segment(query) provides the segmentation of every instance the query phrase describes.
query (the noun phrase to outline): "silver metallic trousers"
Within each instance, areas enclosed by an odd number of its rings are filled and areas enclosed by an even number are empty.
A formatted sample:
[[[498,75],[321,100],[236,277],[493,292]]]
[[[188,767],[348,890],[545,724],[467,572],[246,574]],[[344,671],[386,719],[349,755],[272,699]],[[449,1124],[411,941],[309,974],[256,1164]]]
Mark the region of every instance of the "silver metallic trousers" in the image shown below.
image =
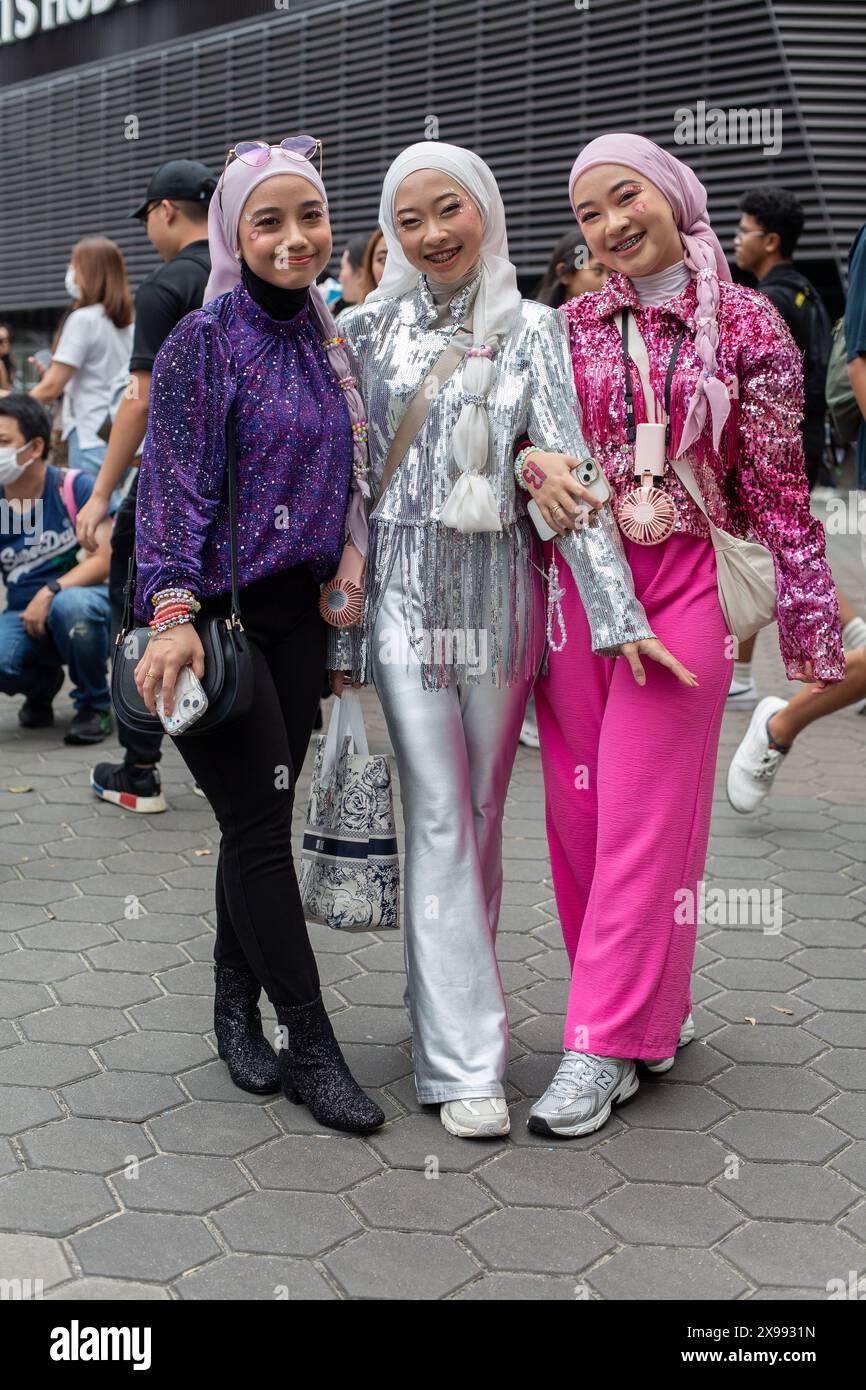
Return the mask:
[[[371,642],[371,673],[385,715],[398,769],[405,827],[404,920],[407,988],[405,997],[413,1026],[413,1058],[418,1099],[422,1104],[504,1095],[508,1060],[508,1028],[506,1006],[494,947],[503,886],[502,825],[505,800],[533,679],[498,688],[489,678],[432,691],[422,689],[419,658],[408,643],[395,641],[403,631],[400,566],[395,563],[377,615]],[[543,652],[543,597],[540,577],[534,569],[531,601],[535,609],[533,671],[537,671]],[[521,613],[516,640],[526,641],[526,615]],[[420,613],[420,603],[413,584],[413,607]]]

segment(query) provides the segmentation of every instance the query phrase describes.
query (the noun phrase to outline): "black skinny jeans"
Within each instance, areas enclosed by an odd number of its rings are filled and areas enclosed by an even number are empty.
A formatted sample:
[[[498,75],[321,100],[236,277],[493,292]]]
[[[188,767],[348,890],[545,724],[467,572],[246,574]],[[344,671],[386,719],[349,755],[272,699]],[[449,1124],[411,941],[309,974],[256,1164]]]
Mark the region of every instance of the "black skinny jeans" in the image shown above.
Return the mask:
[[[209,733],[173,741],[213,808],[222,832],[216,887],[217,924],[215,961],[252,969],[273,1004],[305,1004],[319,993],[319,976],[304,917],[292,856],[291,833],[295,781],[304,761],[321,692],[327,652],[327,630],[318,610],[319,586],[306,566],[302,565],[256,582],[241,590],[241,617],[252,653],[256,690],[250,712]],[[229,614],[227,596],[203,601],[202,613]]]
[[[124,587],[127,583],[129,563],[135,547],[135,524],[138,475],[137,470],[129,491],[119,506],[112,531],[109,579],[109,594],[111,610],[111,647],[121,626],[124,607]],[[145,733],[128,728],[118,717],[117,725],[118,739],[125,751],[126,765],[155,763],[160,762],[163,732]]]

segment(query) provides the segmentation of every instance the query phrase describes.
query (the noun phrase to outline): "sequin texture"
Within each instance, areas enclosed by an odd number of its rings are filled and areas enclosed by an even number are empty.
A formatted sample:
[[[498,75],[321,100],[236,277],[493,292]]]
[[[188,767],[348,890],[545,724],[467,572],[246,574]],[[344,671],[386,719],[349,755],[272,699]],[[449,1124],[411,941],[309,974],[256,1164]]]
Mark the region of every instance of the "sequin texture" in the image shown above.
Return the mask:
[[[169,585],[188,588],[200,597],[226,593],[230,587],[229,527],[225,465],[225,421],[231,401],[236,401],[237,435],[239,581],[241,587],[304,562],[320,582],[332,577],[342,552],[353,448],[349,416],[342,390],[329,363],[309,303],[287,322],[271,319],[241,285],[184,317],[162,345],[154,365],[147,434],[141,461],[136,520],[137,593],[135,614],[140,622],[150,618],[150,596]]]
[[[817,678],[839,681],[845,673],[835,587],[825,556],[823,527],[811,514],[799,424],[803,407],[802,358],[785,324],[766,296],[740,285],[720,282],[718,365],[735,398],[716,453],[708,420],[701,437],[687,453],[713,523],[736,536],[758,540],[772,552],[777,570],[779,645],[789,679],[809,659]],[[652,388],[659,402],[664,399],[665,374],[682,324],[695,333],[696,291],[693,279],[679,295],[660,306],[641,308],[631,281],[617,272],[602,290],[571,300],[560,312],[568,319],[575,378],[586,440],[612,486],[614,511],[634,484],[634,448],[625,439],[624,373],[621,340],[613,315],[628,304],[647,345]],[[686,414],[702,365],[688,333],[679,352],[671,391],[672,455],[677,451]],[[679,513],[675,530],[705,538],[709,535],[708,523],[669,466],[661,483]],[[631,367],[636,422],[647,419],[637,367]]]

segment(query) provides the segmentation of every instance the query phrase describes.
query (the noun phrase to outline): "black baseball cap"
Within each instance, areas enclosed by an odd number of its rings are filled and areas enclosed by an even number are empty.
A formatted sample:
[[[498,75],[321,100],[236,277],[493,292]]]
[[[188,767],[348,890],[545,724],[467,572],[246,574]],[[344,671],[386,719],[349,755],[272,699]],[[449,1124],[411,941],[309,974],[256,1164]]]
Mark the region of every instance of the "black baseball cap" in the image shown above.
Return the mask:
[[[173,199],[208,204],[216,188],[217,179],[206,165],[197,161],[184,159],[173,159],[164,163],[154,172],[149,183],[145,200],[129,217],[144,221],[148,206],[153,202],[164,199]]]

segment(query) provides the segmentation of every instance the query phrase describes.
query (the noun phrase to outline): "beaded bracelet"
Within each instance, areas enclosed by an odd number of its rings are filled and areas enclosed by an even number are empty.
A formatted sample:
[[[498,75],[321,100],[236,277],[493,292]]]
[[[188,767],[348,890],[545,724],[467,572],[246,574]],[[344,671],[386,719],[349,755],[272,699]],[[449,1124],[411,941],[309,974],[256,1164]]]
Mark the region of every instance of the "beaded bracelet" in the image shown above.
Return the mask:
[[[152,633],[161,633],[175,626],[182,625],[193,621],[193,616],[191,612],[187,612],[186,614],[162,621],[153,621],[148,625]]]
[[[201,605],[190,590],[178,587],[169,587],[158,592],[151,597],[151,604],[156,609],[166,604],[170,601],[176,601],[183,602],[195,612],[199,611]]]
[[[538,451],[537,446],[529,445],[521,449],[516,456],[514,463],[514,472],[516,481],[523,490],[528,492],[532,491],[529,484],[525,480],[523,476],[523,468],[530,454]]]
[[[167,621],[168,619],[183,616],[191,616],[191,611],[188,606],[179,604],[175,605],[168,605],[158,610],[151,621],[153,623],[159,623]]]

